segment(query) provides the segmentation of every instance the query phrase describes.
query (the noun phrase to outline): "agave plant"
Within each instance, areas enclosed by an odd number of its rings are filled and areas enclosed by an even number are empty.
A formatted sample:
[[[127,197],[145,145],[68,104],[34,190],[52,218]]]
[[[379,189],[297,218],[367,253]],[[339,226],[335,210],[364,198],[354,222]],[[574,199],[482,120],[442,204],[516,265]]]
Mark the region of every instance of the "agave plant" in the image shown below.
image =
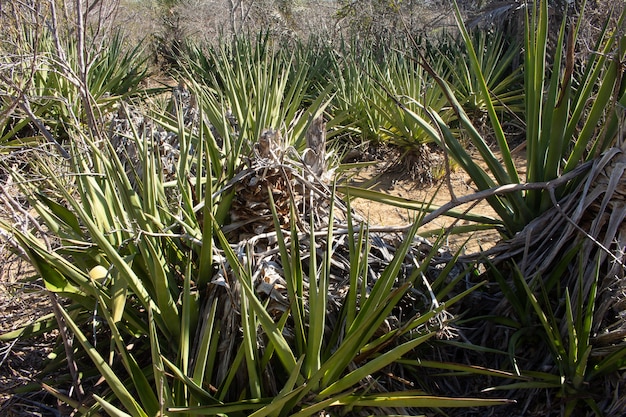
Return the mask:
[[[416,46],[399,40],[394,40],[392,45],[380,46],[377,50],[365,48],[356,39],[350,44],[341,46],[341,58],[333,61],[332,84],[338,88],[333,103],[333,113],[344,118],[350,135],[361,141],[368,141],[378,144],[389,144],[407,152],[419,150],[422,145],[432,142],[432,139],[419,123],[415,123],[397,104],[398,100],[406,107],[424,116],[422,109],[426,106],[440,111],[446,103],[445,97],[436,83],[426,77],[423,69],[410,57]]]
[[[563,68],[557,67],[549,74],[546,70],[547,3],[542,2],[539,7],[528,11],[525,72],[527,170],[527,181],[537,183],[549,181],[575,170],[581,162],[591,160],[615,144],[618,137],[618,127],[621,116],[618,109],[624,98],[624,93],[616,85],[619,80],[616,71],[619,60],[608,60],[611,51],[619,52],[624,41],[623,35],[618,32],[602,34],[597,45],[598,54],[591,56],[574,88],[573,76],[574,60],[573,47],[576,37],[576,27],[570,31],[567,54],[565,50],[565,19],[560,31],[557,60],[566,62]],[[477,78],[501,156],[496,157],[457,99],[452,88],[427,61],[422,61],[425,68],[440,84],[458,118],[460,125],[486,165],[487,171],[476,162],[442,117],[432,110],[429,114],[436,126],[409,109],[404,109],[438,143],[445,149],[470,176],[479,190],[489,190],[499,186],[521,183],[519,169],[515,165],[503,128],[480,67],[480,62],[457,8],[457,19],[468,49],[472,70]],[[502,220],[510,237],[553,204],[548,187],[538,185],[526,191],[521,187],[512,187],[501,196],[492,195],[487,199]],[[554,190],[557,201],[580,182],[580,178],[572,180],[569,186]],[[600,92],[590,104],[591,93],[596,90]]]
[[[374,78],[378,85],[374,90],[377,100],[369,99],[372,111],[376,111],[380,113],[383,122],[380,140],[394,145],[404,149],[416,149],[425,144],[433,142],[430,137],[419,124],[414,122],[393,100],[389,98],[389,93],[400,99],[405,107],[419,114],[427,115],[421,111],[425,107],[430,108],[440,113],[446,103],[445,97],[437,84],[427,77],[425,71],[415,61],[403,56],[397,51],[392,51],[385,60],[386,64],[384,68],[376,67]],[[451,118],[446,121],[451,124]]]
[[[211,145],[205,149],[213,167],[222,167],[222,172],[216,171],[216,179],[223,185],[237,174],[244,159],[254,153],[253,144],[268,129],[281,136],[276,140],[283,145],[303,150],[306,144],[306,133],[313,120],[321,116],[329,101],[328,88],[314,97],[307,80],[308,68],[305,64],[296,65],[294,56],[281,51],[276,52],[271,48],[267,37],[259,36],[254,44],[248,39],[233,39],[232,49],[227,46],[210,50],[207,55],[199,48],[193,49],[187,62],[190,91],[200,110],[199,120],[201,133]],[[220,202],[216,217],[220,224],[224,224],[235,190],[228,189]],[[176,128],[176,120],[169,120],[169,128]],[[206,84],[195,81],[202,78]]]
[[[338,48],[340,52],[328,63],[331,69],[329,77],[331,85],[335,86],[337,93],[332,103],[333,107],[332,111],[333,115],[343,115],[349,136],[363,142],[372,141],[379,141],[382,134],[381,130],[384,123],[382,115],[370,107],[371,102],[379,100],[379,96],[374,93],[376,86],[374,79],[367,75],[375,72],[377,63],[374,59],[374,54],[372,50],[365,50],[358,54],[354,52],[358,47],[355,39],[351,43],[347,44],[343,41]]]
[[[32,161],[48,174],[36,185],[15,172],[15,180],[56,241],[47,247],[35,231],[16,229],[3,222],[3,229],[13,235],[42,278],[48,290],[69,300],[56,315],[82,348],[67,359],[79,369],[86,360],[93,364],[109,387],[74,399],[49,386],[47,390],[83,414],[103,411],[115,415],[195,414],[214,415],[314,415],[320,411],[364,413],[381,408],[407,414],[416,408],[503,405],[507,400],[435,397],[416,390],[397,392],[401,385],[382,376],[399,371],[398,359],[419,353],[418,347],[447,329],[446,309],[474,289],[450,297],[446,304],[440,304],[424,276],[434,256],[439,256],[435,248],[420,252],[424,239],[414,239],[418,223],[405,229],[399,244],[361,223],[348,207],[342,206],[329,185],[316,178],[292,149],[275,142],[268,149],[261,141],[252,148],[258,152],[224,184],[222,167],[212,165],[213,156],[223,151],[216,141],[203,141],[203,129],[189,130],[180,116],[177,132],[179,148],[174,180],[165,181],[154,133],[134,126],[124,133],[136,146],[141,175],[131,181],[114,147],[82,138],[89,148],[71,147],[69,184],[42,161]],[[216,217],[226,190],[235,187],[237,194],[264,195],[263,208],[270,211],[274,228],[242,240],[229,241]],[[2,340],[34,334],[51,325],[50,317],[31,326],[2,336]],[[74,379],[77,388],[92,381]],[[278,211],[289,206],[290,214]]]
[[[521,82],[522,78],[521,67],[516,68],[514,62],[519,58],[520,48],[516,43],[506,39],[501,31],[475,30],[469,33],[479,68],[490,95],[496,113],[516,116],[523,112],[523,96],[521,88]],[[486,103],[483,98],[476,70],[472,69],[465,40],[446,35],[443,40],[438,41],[444,45],[429,47],[427,58],[430,62],[437,62],[443,58],[445,71],[434,68],[437,73],[441,73],[450,84],[454,86],[455,95],[466,113],[472,120],[476,124],[488,115]]]
[[[505,299],[492,312],[495,321],[515,329],[513,337],[505,339],[511,360],[510,365],[522,375],[533,376],[533,381],[512,385],[517,388],[552,388],[566,398],[559,411],[562,415],[571,415],[583,399],[593,412],[622,409],[623,404],[579,397],[596,378],[603,378],[610,387],[616,372],[623,368],[626,349],[611,336],[599,337],[603,333],[614,336],[624,328],[623,318],[609,307],[621,304],[620,291],[623,274],[623,228],[625,217],[621,209],[623,169],[616,169],[623,157],[618,126],[624,121],[619,109],[626,99],[617,70],[624,57],[624,33],[603,31],[593,50],[597,51],[581,63],[576,63],[575,47],[579,26],[568,27],[566,19],[560,27],[554,63],[563,63],[547,71],[548,3],[543,0],[536,5],[526,5],[525,85],[527,167],[526,184],[522,183],[519,168],[515,166],[502,125],[491,99],[485,102],[501,157],[496,157],[457,99],[451,87],[425,62],[426,69],[440,82],[458,116],[460,122],[489,170],[484,170],[474,161],[452,131],[436,113],[431,113],[438,129],[430,129],[431,134],[468,173],[477,187],[501,218],[510,241],[485,254],[495,256],[496,262],[514,259],[513,276],[497,278]],[[489,97],[489,91],[477,55],[457,9],[459,26],[469,50],[472,70],[477,77],[483,97]],[[527,363],[531,370],[524,370],[519,362],[524,355],[524,347],[536,344],[537,337],[542,340],[550,361]],[[535,373],[535,366],[554,366],[553,372]],[[484,341],[485,328],[480,325],[475,336]],[[516,318],[511,322],[508,312],[512,305]],[[407,110],[417,120],[428,126],[427,121]],[[623,25],[626,13],[621,13],[618,25]],[[498,270],[509,270],[501,263],[497,263]]]
[[[515,330],[508,349],[522,374],[531,375],[526,369],[537,368],[536,358],[530,358],[523,354],[526,344],[539,337],[553,362],[553,373],[532,373],[533,381],[523,385],[514,385],[505,388],[554,388],[567,400],[562,408],[562,415],[573,415],[583,401],[597,415],[611,410],[618,415],[624,410],[624,404],[610,399],[607,392],[622,388],[617,376],[626,365],[626,345],[620,338],[626,328],[623,316],[620,312],[624,304],[623,293],[625,268],[623,251],[624,221],[621,205],[624,171],[617,167],[624,159],[624,151],[613,147],[592,165],[586,180],[566,198],[560,201],[555,210],[550,210],[530,223],[527,229],[510,241],[495,248],[493,261],[499,263],[515,259],[512,280],[497,279],[507,299],[492,311],[502,317],[510,315],[506,313],[513,306],[514,319],[508,323]],[[597,386],[599,388],[593,396],[580,395]]]
[[[28,138],[34,133],[62,142],[70,136],[65,128],[78,122],[89,123],[84,104],[85,96],[100,118],[112,111],[115,102],[121,98],[126,100],[150,92],[141,85],[148,76],[147,55],[143,54],[141,42],[132,48],[126,48],[123,32],[118,30],[108,34],[108,41],[102,46],[93,41],[88,48],[79,42],[78,36],[60,36],[61,29],[55,26],[43,32],[24,19],[16,22],[17,27],[11,32],[12,36],[2,48],[12,45],[3,56],[0,84],[3,92],[3,105],[17,104],[10,119],[10,128],[3,132],[4,140]],[[28,100],[14,100],[25,95]],[[38,132],[45,128],[50,134]],[[81,91],[81,84],[87,87]],[[53,21],[52,16],[44,15]]]
[[[318,116],[324,107],[323,103],[328,100],[328,87],[318,93],[308,80],[310,67],[305,63],[296,61],[296,52],[290,52],[272,46],[268,33],[257,36],[255,43],[247,38],[234,38],[231,43],[222,42],[219,47],[210,47],[206,53],[198,45],[192,45],[189,58],[183,63],[189,72],[185,78],[204,81],[194,87],[196,93],[207,101],[206,107],[218,109],[218,114],[206,113],[210,120],[217,129],[224,125],[223,119],[227,114],[230,123],[236,125],[236,132],[242,138],[256,140],[264,129],[271,128],[284,131],[286,141],[300,150],[304,149],[304,138],[306,129],[312,119]],[[228,132],[218,131],[221,136]]]

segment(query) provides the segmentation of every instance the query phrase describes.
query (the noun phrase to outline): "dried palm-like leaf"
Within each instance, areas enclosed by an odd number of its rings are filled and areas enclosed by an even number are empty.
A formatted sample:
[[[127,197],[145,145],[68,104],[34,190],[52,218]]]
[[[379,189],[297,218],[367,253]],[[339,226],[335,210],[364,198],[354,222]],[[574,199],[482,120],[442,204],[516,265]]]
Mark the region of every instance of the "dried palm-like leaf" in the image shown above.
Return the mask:
[[[302,273],[303,302],[305,318],[311,313],[309,302],[309,278],[306,271],[320,268],[324,253],[332,247],[328,280],[325,332],[329,336],[337,326],[341,326],[341,311],[349,290],[352,258],[349,241],[349,233],[358,233],[361,228],[369,229],[366,269],[358,284],[365,294],[369,294],[385,269],[391,264],[410,227],[386,227],[370,226],[355,212],[351,212],[325,181],[322,168],[324,163],[323,120],[315,121],[318,135],[311,134],[308,144],[317,148],[309,148],[301,155],[292,148],[285,147],[279,134],[272,130],[264,131],[256,144],[251,147],[254,151],[239,173],[223,189],[235,190],[230,210],[230,221],[223,228],[230,245],[250,274],[254,291],[272,317],[277,321],[292,309],[294,301],[290,299],[284,263],[291,261],[281,257],[278,240],[283,238],[288,248],[295,243]],[[412,279],[409,289],[373,336],[379,337],[402,327],[440,305],[429,283],[433,275],[437,277],[441,269],[439,265],[453,258],[446,250],[438,250],[433,257],[433,245],[424,238],[414,237],[399,273],[395,278],[392,291],[404,287]],[[212,285],[207,291],[222,293],[220,303],[237,303],[231,298],[237,295],[237,275],[225,260],[219,266],[222,279],[231,289],[228,298],[222,287]],[[449,324],[452,316],[443,310],[414,332],[437,331],[441,338],[454,337]],[[241,339],[241,334],[232,328],[219,337],[225,350],[232,349],[228,356],[225,352],[219,367],[227,369],[231,366],[238,344],[231,341]],[[381,390],[406,389],[397,379],[389,377]],[[294,341],[293,322],[288,320],[282,331],[285,340]],[[416,281],[414,272],[426,261],[430,263]],[[264,350],[268,342],[261,337],[257,342],[258,349]],[[465,267],[460,264],[450,274],[459,274]],[[246,370],[241,368],[238,378],[244,378]],[[328,242],[328,229],[332,226],[333,234]],[[275,230],[274,213],[281,233]],[[352,219],[353,229],[349,227],[348,218]],[[226,259],[218,253],[216,259]],[[265,371],[270,375],[273,370],[269,368]],[[237,312],[237,322],[241,320]]]
[[[211,341],[217,348],[213,373],[216,385],[234,381],[232,387],[245,387],[248,376],[246,367],[235,367],[243,336],[244,323],[242,301],[241,266],[248,273],[251,280],[250,287],[274,321],[279,322],[292,312],[294,301],[289,293],[287,270],[291,259],[282,259],[279,239],[284,239],[298,263],[303,319],[307,324],[311,314],[320,306],[311,303],[309,273],[322,270],[322,261],[329,252],[329,264],[323,272],[327,294],[325,301],[326,314],[323,333],[330,337],[334,329],[343,327],[342,313],[350,287],[353,256],[350,246],[351,233],[358,235],[360,230],[369,230],[363,234],[367,240],[360,262],[358,284],[358,306],[364,303],[387,268],[393,263],[411,226],[381,227],[370,225],[335,194],[330,183],[333,172],[326,170],[325,122],[321,117],[313,120],[307,134],[307,149],[301,154],[287,145],[278,131],[271,129],[264,130],[250,148],[252,152],[231,179],[217,194],[233,192],[227,223],[220,228],[242,265],[230,265],[224,248],[214,248],[213,260],[215,269],[208,283],[200,289],[200,310],[197,338],[207,334],[206,327],[218,322],[220,328]],[[442,265],[454,257],[445,250],[435,250],[429,241],[411,234],[409,247],[390,291],[401,293],[402,297],[374,333],[373,338],[384,336],[405,326],[435,309],[437,313],[429,320],[406,332],[420,334],[433,331],[442,339],[454,336],[449,324],[452,317],[442,308],[429,284],[439,276]],[[157,126],[130,107],[112,121],[112,141],[131,178],[139,185],[145,175],[141,170],[141,146],[158,146],[164,178],[169,178],[168,167],[175,167],[179,157],[177,135]],[[390,366],[388,376],[376,380],[380,391],[406,389],[406,384],[396,376],[403,371]],[[282,329],[283,336],[290,344],[297,338],[293,320],[287,320]],[[270,363],[263,371],[264,384],[279,393]],[[178,109],[187,114],[184,90],[176,90],[174,98]],[[262,353],[269,344],[265,334],[260,330],[257,335],[256,346]],[[154,139],[144,144],[130,138],[138,136],[132,132]],[[458,276],[466,267],[460,264],[448,274]],[[388,347],[402,342],[399,336],[380,346]],[[225,400],[235,400],[240,393],[233,388],[232,396],[227,395]],[[353,364],[355,368],[368,358],[356,358]],[[198,350],[203,342],[198,338],[193,349]]]
[[[289,228],[292,206],[298,215],[296,221],[300,231],[307,231],[313,215],[315,227],[321,229],[328,226],[328,211],[332,194],[327,183],[319,178],[324,171],[325,139],[323,119],[315,119],[312,125],[317,127],[309,130],[307,142],[316,149],[307,148],[301,157],[293,148],[285,148],[280,133],[272,129],[267,129],[262,132],[257,143],[253,146],[254,154],[248,161],[247,166],[225,188],[234,188],[235,194],[230,210],[230,222],[224,229],[233,244],[273,230],[274,226],[271,203],[278,215],[281,227]],[[338,206],[345,216],[346,207],[340,201]]]
[[[554,203],[554,207],[536,219],[512,239],[499,245],[490,252],[497,263],[514,258],[525,277],[548,276],[568,252],[577,250],[580,256],[587,261],[580,280],[579,258],[575,258],[562,276],[561,285],[570,289],[573,305],[577,305],[580,296],[584,300],[588,300],[598,267],[600,272],[598,299],[594,316],[593,332],[597,335],[595,342],[599,345],[606,345],[622,339],[626,331],[626,285],[625,276],[626,220],[626,153],[621,148],[612,148],[596,160],[586,178],[577,188],[562,201]]]
[[[326,135],[326,123],[324,122],[323,115],[314,119],[306,133],[306,138],[307,148],[303,156],[304,161],[314,175],[321,178],[325,170]]]

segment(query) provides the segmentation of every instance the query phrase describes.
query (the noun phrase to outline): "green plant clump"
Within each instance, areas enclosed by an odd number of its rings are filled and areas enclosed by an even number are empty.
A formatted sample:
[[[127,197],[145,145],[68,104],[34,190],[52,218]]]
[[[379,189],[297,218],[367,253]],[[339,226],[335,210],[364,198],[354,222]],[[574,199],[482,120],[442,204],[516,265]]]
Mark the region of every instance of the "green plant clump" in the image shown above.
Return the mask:
[[[2,341],[33,337],[57,328],[61,341],[47,370],[69,369],[71,380],[45,380],[41,387],[84,415],[144,416],[173,415],[284,416],[443,413],[442,409],[500,406],[514,403],[490,393],[448,394],[436,378],[488,378],[491,389],[521,399],[524,390],[546,390],[561,415],[574,415],[582,404],[596,414],[611,409],[596,386],[622,387],[614,378],[626,367],[621,298],[611,297],[624,292],[622,192],[624,157],[618,143],[626,97],[621,72],[626,46],[624,33],[604,30],[587,61],[576,62],[575,46],[580,27],[563,22],[559,30],[553,69],[547,70],[548,1],[523,6],[526,22],[523,70],[510,70],[516,52],[498,33],[468,32],[455,8],[463,44],[439,42],[440,53],[420,56],[423,45],[402,40],[369,50],[356,40],[332,46],[322,42],[284,44],[264,33],[255,38],[236,37],[215,47],[192,42],[176,53],[180,84],[170,101],[141,86],[148,73],[140,45],[126,50],[121,33],[113,34],[99,51],[82,49],[87,30],[61,40],[22,28],[29,59],[2,56],[0,131],[2,177],[12,179],[1,189],[2,205],[25,217],[20,224],[0,219],[0,235],[33,266],[52,298],[55,312],[22,329],[0,335]],[[408,152],[432,142],[470,175],[479,193],[440,207],[335,183],[336,154],[347,137],[352,142],[390,143]],[[444,236],[431,245],[422,227],[441,213],[476,224],[452,227],[455,233],[497,228],[507,240],[482,258],[491,282],[476,281],[479,269],[459,252],[452,254],[443,248]],[[364,197],[417,211],[415,222],[401,229],[370,225],[349,206],[354,197]],[[525,122],[527,158],[525,178],[512,156],[504,124],[521,113]],[[498,218],[447,209],[483,197],[495,211]],[[455,341],[455,308],[461,311],[465,343]],[[15,147],[28,156],[26,169],[15,169]],[[494,358],[482,367],[458,358]],[[529,346],[548,353],[534,361]],[[25,146],[48,142],[55,148],[30,149]],[[28,210],[5,189],[11,184]],[[473,147],[481,157],[479,164],[467,148]]]

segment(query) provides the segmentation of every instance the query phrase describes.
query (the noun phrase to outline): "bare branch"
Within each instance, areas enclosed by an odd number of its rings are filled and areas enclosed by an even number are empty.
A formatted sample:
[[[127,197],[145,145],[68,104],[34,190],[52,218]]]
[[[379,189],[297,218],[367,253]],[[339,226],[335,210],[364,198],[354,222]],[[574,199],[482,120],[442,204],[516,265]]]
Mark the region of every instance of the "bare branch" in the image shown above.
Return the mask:
[[[514,184],[509,184],[485,190],[472,194],[463,196],[442,206],[423,218],[422,225],[426,224],[456,207],[467,203],[479,200],[483,200],[493,196],[521,191],[547,189],[551,190],[563,185],[589,169],[592,165],[594,161],[589,161],[579,166],[575,169],[553,180],[542,182]]]

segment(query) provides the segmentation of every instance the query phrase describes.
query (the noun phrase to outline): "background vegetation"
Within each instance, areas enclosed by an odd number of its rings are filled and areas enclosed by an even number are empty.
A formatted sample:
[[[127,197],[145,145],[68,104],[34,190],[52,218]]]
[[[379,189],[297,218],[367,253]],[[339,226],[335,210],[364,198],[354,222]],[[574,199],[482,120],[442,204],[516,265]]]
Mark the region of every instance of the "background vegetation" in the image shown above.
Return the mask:
[[[3,31],[0,41],[0,202],[6,214],[0,220],[3,248],[32,265],[34,271],[21,279],[44,288],[52,311],[29,324],[2,327],[2,367],[24,342],[53,333],[58,343],[30,387],[16,387],[1,409],[28,415],[26,401],[47,412],[121,416],[188,415],[624,415],[624,369],[626,365],[624,253],[624,153],[626,18],[624,4],[546,1],[531,3],[335,2],[233,1],[225,2],[14,2],[0,6]],[[475,190],[441,207],[422,201],[408,201],[350,185],[346,180],[353,169],[370,164],[367,149],[393,149],[413,174],[445,185],[452,168],[465,171]],[[356,196],[414,210],[415,223],[395,228],[370,224],[350,207]],[[493,248],[468,255],[442,246],[448,234],[494,229],[504,240]],[[434,234],[425,225],[442,214],[465,222]],[[463,203],[486,200],[498,216],[454,210]],[[523,167],[513,157],[513,148],[526,150]],[[446,168],[431,167],[436,155]]]

